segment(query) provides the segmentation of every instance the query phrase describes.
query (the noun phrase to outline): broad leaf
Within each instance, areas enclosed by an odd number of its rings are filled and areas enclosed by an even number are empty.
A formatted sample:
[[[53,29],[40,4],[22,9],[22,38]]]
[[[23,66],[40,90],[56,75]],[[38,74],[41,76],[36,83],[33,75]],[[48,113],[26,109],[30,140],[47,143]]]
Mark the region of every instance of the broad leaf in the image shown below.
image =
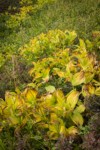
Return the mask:
[[[98,87],[97,89],[96,87],[95,94],[96,95],[100,96],[100,87]]]
[[[32,104],[35,103],[36,95],[37,97],[37,92],[34,90],[30,89],[26,89],[23,94],[25,95],[25,97],[26,101]]]
[[[75,112],[81,113],[85,111],[85,106],[83,105],[81,105],[77,107],[74,111]]]
[[[76,112],[72,114],[74,115],[71,116],[72,121],[78,126],[80,126],[78,125],[82,126],[84,121],[82,115],[80,113]]]
[[[46,83],[49,79],[49,76],[50,68],[48,68],[44,70],[42,77],[42,78]]]
[[[67,96],[66,104],[66,108],[69,109],[74,109],[78,101],[78,98],[80,93],[78,91],[74,90],[72,90]]]
[[[72,126],[68,128],[67,131],[69,135],[74,135],[78,133],[78,131],[76,127],[74,126]]]
[[[50,85],[46,87],[45,86],[46,91],[50,93],[53,93],[55,91],[55,87],[51,85]]]
[[[80,71],[82,72],[79,72],[73,75],[72,80],[71,82],[73,86],[76,86],[81,84],[84,83],[85,79],[84,74],[84,72]]]

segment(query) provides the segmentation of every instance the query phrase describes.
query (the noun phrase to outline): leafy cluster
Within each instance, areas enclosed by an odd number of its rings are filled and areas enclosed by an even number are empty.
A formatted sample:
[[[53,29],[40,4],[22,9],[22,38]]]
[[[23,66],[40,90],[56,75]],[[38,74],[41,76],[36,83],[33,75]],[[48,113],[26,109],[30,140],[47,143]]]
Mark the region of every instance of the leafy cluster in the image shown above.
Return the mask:
[[[26,89],[24,92],[20,93],[11,93],[7,92],[5,97],[5,101],[1,100],[0,102],[1,112],[0,110],[1,121],[2,123],[0,129],[1,133],[4,133],[5,129],[7,131],[6,132],[12,128],[14,132],[15,137],[21,134],[19,133],[23,131],[21,130],[26,130],[26,134],[30,138],[26,140],[31,140],[31,138],[35,138],[36,135],[48,143],[55,140],[55,142],[58,138],[62,137],[66,137],[70,135],[74,135],[78,133],[79,127],[83,125],[83,118],[81,114],[85,109],[84,105],[80,102],[79,101],[79,97],[80,93],[76,90],[72,90],[68,95],[64,96],[63,92],[60,90],[56,90],[51,94],[43,95],[39,98],[36,91],[31,89]],[[30,132],[34,133],[33,134],[32,136]],[[26,146],[28,141],[25,142]],[[6,145],[8,143],[5,143],[5,147]]]
[[[42,34],[39,36],[35,38],[27,45],[26,45],[20,49],[22,56],[28,60],[33,63],[33,67],[29,72],[30,74],[33,78],[33,84],[29,84],[29,85],[38,89],[38,90],[47,86],[51,84],[56,88],[60,88],[66,92],[67,92],[66,84],[71,83],[70,86],[71,88],[77,86],[77,88],[79,88],[83,91],[85,96],[89,95],[85,91],[85,89],[88,89],[90,94],[95,94],[99,89],[98,90],[98,85],[100,81],[99,72],[100,74],[100,66],[99,61],[96,60],[96,55],[91,53],[87,51],[87,47],[90,45],[85,44],[85,43],[82,39],[78,39],[77,34],[74,32],[69,32],[67,31],[63,32],[59,30],[54,30],[56,31],[50,31],[46,34]],[[97,81],[97,86],[96,84]]]
[[[15,92],[6,92],[5,101],[1,99],[0,102],[0,135],[1,133],[0,141],[0,145],[2,149],[7,149],[9,146],[9,150],[28,149],[39,150],[40,148],[44,150],[48,149],[52,150],[63,149],[70,149],[80,148],[77,146],[78,140],[75,145],[75,140],[84,135],[87,129],[86,128],[87,123],[86,117],[91,114],[88,103],[88,99],[92,97],[100,97],[100,63],[97,59],[95,54],[87,51],[91,45],[90,42],[85,42],[81,39],[78,38],[76,33],[67,31],[64,32],[59,30],[52,30],[46,34],[42,34],[36,37],[30,41],[30,43],[25,45],[19,49],[21,56],[26,59],[28,64],[33,63],[33,67],[29,72],[33,79],[31,83],[30,82],[22,93],[17,87]],[[85,148],[84,143],[81,147]],[[97,98],[97,102],[99,103]]]

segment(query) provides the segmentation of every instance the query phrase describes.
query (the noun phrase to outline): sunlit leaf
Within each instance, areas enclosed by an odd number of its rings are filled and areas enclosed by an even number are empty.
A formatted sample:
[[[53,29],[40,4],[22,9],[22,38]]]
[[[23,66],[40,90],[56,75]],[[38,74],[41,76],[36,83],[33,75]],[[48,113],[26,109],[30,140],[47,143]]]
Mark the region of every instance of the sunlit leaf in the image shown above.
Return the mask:
[[[59,133],[64,136],[66,136],[66,127],[65,126],[61,126],[60,129]]]
[[[85,111],[85,106],[83,104],[79,106],[73,111],[76,112],[81,113]]]
[[[79,40],[80,42],[80,49],[84,52],[86,52],[86,46],[85,42],[81,39]]]
[[[65,98],[63,92],[60,90],[56,90],[54,94],[55,94],[57,101],[59,104],[63,104],[65,102]]]
[[[45,86],[46,91],[50,93],[53,93],[55,91],[55,87],[51,85],[50,85],[46,87]]]
[[[67,131],[69,135],[74,135],[78,133],[78,129],[74,126],[72,126],[68,128]]]
[[[15,95],[15,93],[11,92],[6,92],[5,96],[6,102],[8,106],[13,106],[13,104],[14,104],[16,100]]]
[[[24,92],[25,97],[27,102],[31,103],[35,103],[36,95],[37,97],[37,92],[34,90],[30,89],[26,89]]]
[[[72,114],[74,115],[71,116],[72,121],[78,126],[80,126],[78,125],[82,126],[84,121],[82,115],[80,113],[76,112]]]
[[[15,116],[12,114],[9,118],[11,122],[11,125],[15,125],[19,123],[19,118]]]
[[[76,86],[81,84],[84,83],[85,79],[84,72],[82,71],[80,72],[79,72],[73,75],[71,82],[73,86]]]
[[[98,87],[97,89],[96,87],[95,94],[96,95],[100,96],[100,87]]]
[[[48,68],[44,70],[42,77],[43,80],[47,82],[49,80],[49,76],[50,68]]]
[[[94,73],[89,72],[85,72],[85,83],[89,83],[93,78],[94,77]]]
[[[56,74],[60,77],[63,78],[61,77],[65,77],[65,73],[58,68],[54,68],[53,71],[54,69],[54,74]]]
[[[66,108],[70,109],[74,109],[78,101],[78,98],[80,93],[78,91],[74,90],[72,90],[67,96],[66,104]]]
[[[58,118],[59,119],[57,115],[55,114],[57,113],[51,113],[50,118],[52,122],[57,122]]]

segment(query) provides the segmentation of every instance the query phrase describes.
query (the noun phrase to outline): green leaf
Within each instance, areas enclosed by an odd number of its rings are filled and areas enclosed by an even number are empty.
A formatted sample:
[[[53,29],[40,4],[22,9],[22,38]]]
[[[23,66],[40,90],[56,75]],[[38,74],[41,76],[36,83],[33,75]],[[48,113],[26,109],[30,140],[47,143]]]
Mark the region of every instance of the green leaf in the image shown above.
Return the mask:
[[[36,86],[36,84],[34,83],[31,83],[27,84],[27,87],[30,87],[35,88]]]
[[[5,148],[4,144],[0,138],[0,148],[1,150],[5,150]]]
[[[53,93],[55,91],[55,87],[51,85],[50,85],[46,87],[45,86],[46,91],[50,93]]]

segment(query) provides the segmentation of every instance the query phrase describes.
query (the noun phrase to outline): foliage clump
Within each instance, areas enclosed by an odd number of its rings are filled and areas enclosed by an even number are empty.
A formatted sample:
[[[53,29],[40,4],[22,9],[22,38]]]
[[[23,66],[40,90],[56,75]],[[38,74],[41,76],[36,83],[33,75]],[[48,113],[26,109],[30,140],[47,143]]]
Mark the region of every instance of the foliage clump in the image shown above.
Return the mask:
[[[25,45],[19,49],[21,56],[26,59],[28,64],[33,63],[33,67],[29,72],[33,79],[22,92],[17,88],[15,92],[6,92],[5,97],[5,101],[1,99],[0,102],[0,118],[1,122],[0,126],[1,138],[0,142],[2,147],[6,150],[8,145],[13,150],[15,147],[23,149],[36,150],[43,149],[48,149],[52,150],[61,149],[69,149],[69,150],[82,147],[84,149],[85,138],[85,134],[87,134],[87,119],[92,116],[91,107],[88,103],[90,97],[100,97],[100,63],[97,59],[95,54],[87,51],[88,47],[85,41],[78,38],[77,34],[74,31],[70,32],[71,31],[52,30],[46,34],[42,34],[36,37],[30,41],[30,43]],[[11,140],[13,136],[14,138],[12,142],[4,140],[9,136]],[[98,99],[96,99],[95,103],[99,103]],[[83,145],[79,144],[83,142],[81,141],[84,140]]]

